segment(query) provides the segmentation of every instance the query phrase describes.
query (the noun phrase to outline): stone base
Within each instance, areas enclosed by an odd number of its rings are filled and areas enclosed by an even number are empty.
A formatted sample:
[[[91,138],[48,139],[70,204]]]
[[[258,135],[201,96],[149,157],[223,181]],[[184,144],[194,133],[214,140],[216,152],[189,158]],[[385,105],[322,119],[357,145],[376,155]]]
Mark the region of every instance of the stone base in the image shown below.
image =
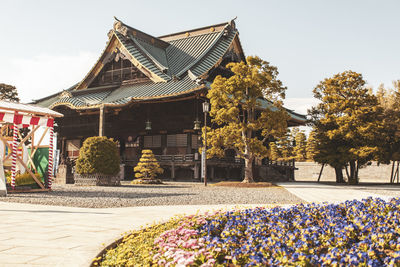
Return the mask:
[[[115,175],[95,174],[90,174],[84,175],[76,174],[74,175],[75,185],[80,186],[116,186],[120,185],[120,175]]]

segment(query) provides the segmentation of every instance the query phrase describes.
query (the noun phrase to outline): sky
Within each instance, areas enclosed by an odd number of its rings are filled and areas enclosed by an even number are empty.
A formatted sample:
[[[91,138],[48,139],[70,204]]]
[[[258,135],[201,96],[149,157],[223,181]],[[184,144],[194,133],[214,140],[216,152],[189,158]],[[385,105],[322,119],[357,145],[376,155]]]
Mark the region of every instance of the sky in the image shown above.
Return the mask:
[[[29,102],[63,90],[82,80],[101,54],[108,39],[107,34],[114,22],[114,16],[131,26],[152,35],[157,36],[228,21],[236,17],[236,25],[239,31],[241,43],[246,55],[256,55],[278,67],[279,77],[287,88],[286,107],[302,113],[316,103],[311,90],[323,79],[346,70],[351,70],[362,73],[364,78],[371,87],[375,88],[382,83],[389,87],[393,80],[400,79],[400,15],[400,1],[394,0],[305,0],[259,1],[255,0],[183,1],[135,1],[71,0],[67,1],[45,0],[0,0],[0,83],[12,84],[17,87],[22,102]]]

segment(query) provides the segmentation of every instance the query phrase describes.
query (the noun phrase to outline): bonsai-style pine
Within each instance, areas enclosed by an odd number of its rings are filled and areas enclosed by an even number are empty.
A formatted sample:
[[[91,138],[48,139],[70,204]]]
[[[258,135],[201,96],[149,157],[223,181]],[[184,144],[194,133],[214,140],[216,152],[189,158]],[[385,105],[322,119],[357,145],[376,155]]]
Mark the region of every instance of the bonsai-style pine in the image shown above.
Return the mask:
[[[94,136],[96,137],[90,137],[85,140],[80,150],[78,158],[76,164],[76,169],[77,173],[82,174],[98,174],[115,175],[119,173],[120,169],[120,160],[118,148],[116,143],[111,139],[104,137]]]
[[[161,183],[160,179],[156,179],[156,178],[158,174],[162,174],[164,171],[160,166],[152,151],[153,150],[142,150],[142,156],[139,161],[138,165],[134,168],[135,176],[137,178],[136,182],[134,179],[133,183]]]

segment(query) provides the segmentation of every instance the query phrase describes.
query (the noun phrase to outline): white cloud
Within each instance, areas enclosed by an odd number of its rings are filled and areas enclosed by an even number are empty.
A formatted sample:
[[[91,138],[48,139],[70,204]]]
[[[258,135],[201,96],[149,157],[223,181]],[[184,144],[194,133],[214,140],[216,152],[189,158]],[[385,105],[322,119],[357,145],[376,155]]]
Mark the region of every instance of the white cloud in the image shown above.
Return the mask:
[[[284,106],[289,109],[301,114],[305,115],[307,114],[307,110],[319,103],[319,100],[318,100],[314,98],[286,98],[284,101]]]
[[[68,88],[83,79],[88,72],[95,63],[98,57],[97,54],[90,52],[81,52],[76,55],[54,55],[46,54],[29,58],[13,58],[9,60],[8,64],[2,64],[4,69],[0,69],[1,78],[1,82],[7,83],[16,86],[22,102],[29,102],[33,99],[38,99]]]

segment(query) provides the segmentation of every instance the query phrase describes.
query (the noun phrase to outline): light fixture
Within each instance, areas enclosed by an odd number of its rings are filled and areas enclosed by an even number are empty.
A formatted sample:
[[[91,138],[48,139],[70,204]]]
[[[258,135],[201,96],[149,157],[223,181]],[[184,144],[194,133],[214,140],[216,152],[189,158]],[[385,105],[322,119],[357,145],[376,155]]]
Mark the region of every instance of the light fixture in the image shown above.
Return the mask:
[[[145,123],[145,130],[149,131],[152,130],[152,124],[150,120],[147,120]]]
[[[201,121],[197,120],[199,119],[197,117],[196,120],[194,122],[194,128],[192,129],[196,130],[200,130],[201,128]]]
[[[202,105],[203,107],[203,111],[204,113],[208,113],[209,111],[210,106],[209,102],[205,101],[205,103],[204,101]]]

